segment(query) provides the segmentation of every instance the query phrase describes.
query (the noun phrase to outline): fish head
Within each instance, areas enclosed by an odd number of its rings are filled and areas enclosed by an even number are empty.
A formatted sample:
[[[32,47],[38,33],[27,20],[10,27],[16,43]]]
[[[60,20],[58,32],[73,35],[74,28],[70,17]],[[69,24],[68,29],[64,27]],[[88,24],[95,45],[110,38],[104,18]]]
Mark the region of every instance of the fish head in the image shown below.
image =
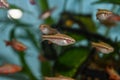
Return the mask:
[[[41,24],[39,28],[43,34],[48,34],[49,32],[49,30],[50,26],[45,24],[42,24],[42,26]]]
[[[113,12],[110,11],[105,9],[98,9],[98,11],[96,15],[97,19],[101,21],[107,20],[109,17],[113,15]]]
[[[76,42],[75,39],[71,38],[67,39],[66,40],[67,44],[74,44]]]

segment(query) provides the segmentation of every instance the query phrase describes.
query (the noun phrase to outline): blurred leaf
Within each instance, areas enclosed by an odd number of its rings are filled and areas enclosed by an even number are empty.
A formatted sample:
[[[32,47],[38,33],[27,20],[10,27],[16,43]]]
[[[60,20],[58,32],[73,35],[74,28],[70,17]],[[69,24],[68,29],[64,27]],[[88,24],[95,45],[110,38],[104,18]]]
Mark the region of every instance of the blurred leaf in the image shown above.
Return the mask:
[[[64,51],[63,53],[59,59],[59,62],[56,64],[64,64],[62,65],[57,66],[57,69],[60,74],[71,77],[74,75],[77,70],[77,69],[86,59],[88,55],[88,51],[90,51],[85,48],[81,47],[75,48],[77,47],[73,47],[71,48],[70,48],[66,50],[65,49],[65,53]],[[64,69],[64,67],[65,66],[69,68],[72,68],[68,70],[69,69]],[[63,68],[63,69],[59,69],[62,68]]]
[[[81,17],[77,16],[75,18],[81,21],[86,27],[90,32],[96,32],[96,27],[92,19],[90,18],[92,17],[88,17],[80,16]]]
[[[46,61],[47,62],[42,62],[41,65],[42,75],[45,76],[51,76],[51,71],[52,69],[50,63]]]
[[[39,3],[40,7],[44,13],[46,10],[49,10],[49,8],[47,0],[39,0]]]
[[[28,35],[29,39],[29,41],[30,39],[33,44],[37,49],[38,51],[40,48],[39,43],[36,38],[35,35],[36,34],[32,34],[34,33],[29,29],[27,28],[25,29]]]
[[[48,41],[43,41],[41,45],[42,45],[43,55],[44,53],[45,58],[47,58],[49,60],[56,60],[57,59],[57,55],[56,48],[55,49],[54,44],[50,43],[52,44],[49,44]]]
[[[68,35],[76,40],[76,42],[81,40],[85,39],[85,37],[78,34],[68,32],[64,34]]]
[[[9,34],[10,34],[9,37],[9,38],[11,41],[14,37],[15,39],[15,32],[16,28],[12,28],[12,29]]]
[[[96,1],[92,3],[92,4],[105,3],[110,3],[119,5],[120,4],[120,0],[98,0],[100,1]]]

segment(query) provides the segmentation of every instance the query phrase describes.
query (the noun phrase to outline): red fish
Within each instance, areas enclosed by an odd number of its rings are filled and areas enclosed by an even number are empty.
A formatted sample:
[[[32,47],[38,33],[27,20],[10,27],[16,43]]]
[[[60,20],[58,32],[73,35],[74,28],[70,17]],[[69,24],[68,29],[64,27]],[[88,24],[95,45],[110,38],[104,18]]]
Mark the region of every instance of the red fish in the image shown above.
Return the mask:
[[[20,51],[25,51],[27,48],[25,45],[18,41],[14,39],[11,41],[5,41],[6,45],[8,46],[8,45],[12,46],[15,50]]]
[[[107,72],[109,76],[109,80],[120,80],[120,76],[115,70],[113,67],[108,67],[107,65],[106,69],[106,73]]]
[[[0,0],[0,8],[9,8],[9,5],[6,0]]]
[[[18,72],[22,70],[22,67],[19,66],[14,64],[5,64],[2,66],[0,66],[0,74],[10,74]]]
[[[36,4],[35,0],[30,0],[30,2],[32,5]]]

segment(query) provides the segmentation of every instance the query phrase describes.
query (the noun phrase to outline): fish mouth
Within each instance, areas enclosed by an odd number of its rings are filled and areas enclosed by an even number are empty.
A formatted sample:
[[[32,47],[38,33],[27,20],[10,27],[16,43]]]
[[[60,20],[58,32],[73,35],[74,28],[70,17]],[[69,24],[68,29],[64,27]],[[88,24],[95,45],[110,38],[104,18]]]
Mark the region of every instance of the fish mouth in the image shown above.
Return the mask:
[[[74,44],[76,42],[75,39],[67,39],[67,43]]]

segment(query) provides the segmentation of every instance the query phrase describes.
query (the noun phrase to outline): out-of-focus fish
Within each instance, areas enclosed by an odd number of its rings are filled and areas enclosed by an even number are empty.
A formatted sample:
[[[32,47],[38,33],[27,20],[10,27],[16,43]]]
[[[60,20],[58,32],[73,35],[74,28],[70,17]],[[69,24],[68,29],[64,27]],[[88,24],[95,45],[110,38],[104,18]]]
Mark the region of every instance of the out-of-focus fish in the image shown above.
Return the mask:
[[[43,34],[51,35],[59,33],[56,29],[51,28],[49,25],[43,24],[42,25],[41,24],[39,28]]]
[[[109,80],[120,80],[120,76],[115,70],[113,67],[109,67],[107,66],[105,71],[107,72],[109,76]]]
[[[114,51],[114,48],[108,44],[103,42],[97,42],[99,43],[93,42],[91,43],[92,47],[95,47],[99,52],[106,53],[106,54],[110,53]]]
[[[18,72],[22,70],[22,67],[19,66],[14,64],[5,64],[1,66],[0,67],[0,74],[10,74]]]
[[[30,2],[32,5],[36,4],[35,0],[30,0]]]
[[[5,41],[6,45],[8,46],[8,45],[12,46],[15,50],[20,51],[25,51],[27,48],[24,44],[14,39],[11,41]]]
[[[104,9],[98,9],[98,11],[96,15],[97,19],[103,24],[107,26],[112,26],[116,25],[117,22],[120,21],[120,16],[116,14],[115,14],[112,12],[108,10]]]
[[[57,8],[55,7],[54,7],[51,9],[46,11],[39,16],[40,19],[45,19],[51,16],[52,12]]]
[[[0,0],[0,8],[9,8],[9,5],[7,1],[5,0]]]
[[[62,76],[58,76],[60,77],[46,77],[43,79],[48,80],[75,80],[75,79],[68,77]]]
[[[44,35],[42,36],[43,40],[47,40],[51,42],[60,46],[65,46],[70,45],[75,43],[75,40],[71,37],[67,35],[58,33],[59,34],[51,35]]]

